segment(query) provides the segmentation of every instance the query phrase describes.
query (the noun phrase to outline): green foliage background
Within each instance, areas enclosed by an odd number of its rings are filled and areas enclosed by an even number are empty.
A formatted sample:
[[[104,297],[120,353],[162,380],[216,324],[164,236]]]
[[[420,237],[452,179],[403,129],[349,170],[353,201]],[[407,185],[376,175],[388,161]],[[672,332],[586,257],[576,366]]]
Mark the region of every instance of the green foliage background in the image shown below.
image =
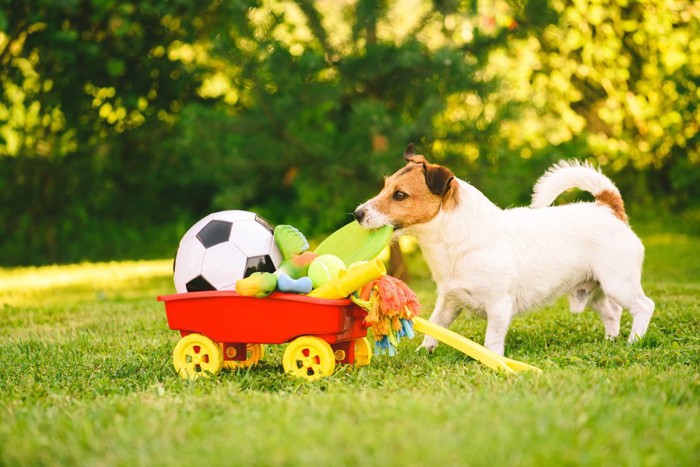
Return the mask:
[[[0,265],[31,264],[172,255],[181,234],[198,218],[219,209],[250,209],[276,223],[291,223],[310,235],[326,234],[349,220],[352,209],[379,188],[382,176],[400,167],[402,147],[413,141],[426,156],[447,164],[503,206],[527,202],[532,183],[552,161],[564,157],[590,158],[616,179],[630,207],[651,205],[656,211],[697,209],[699,200],[700,9],[691,1],[509,0],[434,1],[188,0],[121,1],[91,0],[0,0]]]

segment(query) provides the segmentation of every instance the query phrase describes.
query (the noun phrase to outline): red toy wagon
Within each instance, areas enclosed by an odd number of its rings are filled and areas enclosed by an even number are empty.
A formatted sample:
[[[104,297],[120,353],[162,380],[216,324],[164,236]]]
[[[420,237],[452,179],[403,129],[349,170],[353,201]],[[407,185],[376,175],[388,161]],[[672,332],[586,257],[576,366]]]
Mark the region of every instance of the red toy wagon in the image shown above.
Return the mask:
[[[312,380],[333,374],[336,363],[365,365],[371,362],[372,351],[364,321],[367,313],[348,299],[336,300],[314,298],[296,294],[274,293],[263,299],[243,296],[227,291],[208,291],[176,294],[158,297],[165,305],[169,328],[180,331],[182,337],[173,351],[174,365],[181,377],[193,379],[208,374],[217,374],[222,367],[233,368],[250,366],[258,362],[264,354],[263,344],[278,344],[289,343],[283,355],[283,366],[286,373]]]

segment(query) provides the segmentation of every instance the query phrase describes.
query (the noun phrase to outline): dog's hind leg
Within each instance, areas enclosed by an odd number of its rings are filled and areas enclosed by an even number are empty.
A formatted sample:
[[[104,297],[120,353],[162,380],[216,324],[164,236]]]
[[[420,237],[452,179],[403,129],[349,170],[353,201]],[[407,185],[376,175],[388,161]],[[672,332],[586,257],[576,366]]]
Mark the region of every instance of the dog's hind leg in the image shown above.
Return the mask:
[[[592,293],[598,286],[597,282],[592,281],[588,281],[577,285],[568,294],[569,303],[571,312],[577,314],[583,312],[588,303]]]
[[[601,253],[593,269],[593,273],[598,280],[604,293],[623,308],[628,310],[632,317],[632,326],[628,340],[631,344],[644,336],[655,309],[655,303],[645,295],[641,285],[641,275],[644,249],[640,241],[636,237],[632,239],[628,238],[623,242],[612,243],[612,248]]]
[[[645,335],[647,331],[649,323],[653,314],[655,307],[654,301],[645,296],[640,287],[640,294],[632,300],[629,306],[629,310],[633,320],[630,335],[628,340],[631,344]]]
[[[630,287],[629,283],[617,282],[613,286],[609,285],[603,286],[604,292],[612,298],[617,303],[624,308],[628,309],[632,317],[632,327],[628,340],[631,344],[644,336],[646,332],[655,308],[654,302],[645,295],[640,285]]]
[[[622,313],[622,307],[601,291],[598,291],[591,302],[591,307],[597,311],[604,325],[605,331],[605,337],[608,339],[614,339],[618,337],[620,330],[620,321]]]
[[[449,299],[445,293],[439,293],[435,305],[433,312],[428,320],[441,326],[447,328],[451,325],[459,314],[460,310],[455,305],[452,300]],[[434,337],[426,335],[418,349],[419,350],[423,348],[432,353],[439,342]]]

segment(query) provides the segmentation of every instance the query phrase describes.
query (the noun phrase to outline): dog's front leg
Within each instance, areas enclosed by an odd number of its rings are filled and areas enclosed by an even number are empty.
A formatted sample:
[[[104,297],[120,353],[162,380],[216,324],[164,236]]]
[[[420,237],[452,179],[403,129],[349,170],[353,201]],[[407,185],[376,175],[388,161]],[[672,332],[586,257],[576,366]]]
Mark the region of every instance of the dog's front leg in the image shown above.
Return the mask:
[[[429,319],[430,322],[437,324],[448,329],[459,313],[459,309],[455,308],[451,300],[450,301],[445,293],[439,292],[434,309]],[[437,339],[426,334],[421,344],[417,350],[424,348],[429,352],[433,352],[438,343]]]
[[[484,346],[496,353],[503,355],[504,351],[505,340],[512,316],[513,310],[513,305],[510,299],[504,299],[493,304],[487,307],[487,326],[485,336]]]

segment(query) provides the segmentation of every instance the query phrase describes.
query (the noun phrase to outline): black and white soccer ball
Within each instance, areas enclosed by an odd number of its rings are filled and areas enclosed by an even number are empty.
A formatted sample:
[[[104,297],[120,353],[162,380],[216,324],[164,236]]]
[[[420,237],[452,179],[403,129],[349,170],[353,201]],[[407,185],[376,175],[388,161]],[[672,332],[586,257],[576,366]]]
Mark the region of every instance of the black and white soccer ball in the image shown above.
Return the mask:
[[[213,290],[235,290],[235,285],[238,280],[249,276],[255,272],[273,272],[279,267],[283,257],[273,238],[273,226],[264,219],[252,212],[237,210],[231,210],[213,213],[200,220],[187,231],[180,242],[174,264],[174,280],[176,291],[180,293]]]

